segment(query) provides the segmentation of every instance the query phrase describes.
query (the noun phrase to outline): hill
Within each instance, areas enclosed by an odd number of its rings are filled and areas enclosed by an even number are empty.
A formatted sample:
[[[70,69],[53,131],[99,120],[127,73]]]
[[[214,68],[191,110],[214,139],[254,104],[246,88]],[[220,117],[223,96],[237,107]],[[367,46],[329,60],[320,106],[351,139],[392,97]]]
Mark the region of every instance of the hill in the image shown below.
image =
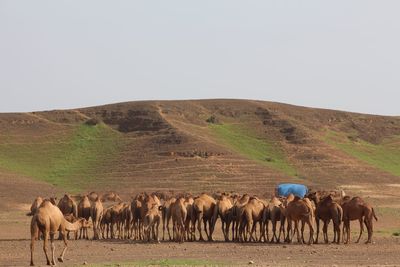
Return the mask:
[[[77,192],[114,189],[128,193],[146,190],[187,190],[195,192],[210,190],[231,190],[261,193],[270,192],[276,183],[284,181],[305,183],[314,187],[331,187],[372,183],[400,183],[400,118],[361,114],[330,110],[315,109],[270,102],[243,100],[222,100],[152,101],[129,102],[79,109],[24,113],[0,113],[0,172],[4,178],[12,174],[14,182],[19,177],[50,186],[54,190]]]

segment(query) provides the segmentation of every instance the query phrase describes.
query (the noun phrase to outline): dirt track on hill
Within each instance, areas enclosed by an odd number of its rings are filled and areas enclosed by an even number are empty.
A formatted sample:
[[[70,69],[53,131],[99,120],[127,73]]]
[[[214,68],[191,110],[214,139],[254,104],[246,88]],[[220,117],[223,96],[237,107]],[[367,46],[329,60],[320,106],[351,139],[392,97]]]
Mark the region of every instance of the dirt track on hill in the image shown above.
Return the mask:
[[[65,263],[58,264],[60,266],[72,266],[81,265],[86,261],[89,265],[111,263],[131,266],[135,264],[141,265],[145,262],[158,262],[163,259],[184,259],[200,260],[213,265],[231,265],[242,266],[249,265],[249,261],[254,261],[254,266],[400,266],[400,258],[397,254],[400,250],[400,240],[395,238],[378,238],[375,244],[369,245],[360,244],[342,245],[328,245],[322,244],[309,246],[294,244],[290,245],[282,244],[278,245],[262,244],[248,244],[226,243],[221,242],[207,243],[202,242],[178,244],[169,242],[158,244],[145,244],[132,241],[71,241],[69,250],[67,251]],[[0,266],[27,266],[29,262],[29,240],[0,240]],[[36,243],[35,257],[37,266],[45,266],[44,254],[42,250],[42,243]],[[61,253],[62,241],[56,241],[56,253]]]

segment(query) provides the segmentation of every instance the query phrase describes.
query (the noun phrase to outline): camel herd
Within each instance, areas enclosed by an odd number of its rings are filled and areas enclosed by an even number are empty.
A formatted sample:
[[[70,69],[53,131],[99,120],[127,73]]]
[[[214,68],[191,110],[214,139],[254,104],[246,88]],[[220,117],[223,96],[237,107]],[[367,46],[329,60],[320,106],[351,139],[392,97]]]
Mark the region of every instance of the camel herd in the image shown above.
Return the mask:
[[[352,197],[341,195],[336,192],[316,191],[307,194],[303,199],[293,195],[285,197],[273,197],[268,200],[246,194],[222,193],[209,194],[203,193],[195,197],[190,194],[179,194],[175,195],[159,192],[138,194],[128,202],[123,202],[119,195],[113,192],[102,195],[92,192],[84,196],[75,197],[65,194],[57,204],[55,198],[44,199],[37,197],[33,202],[28,216],[32,216],[31,225],[31,265],[34,265],[33,259],[34,241],[43,239],[43,248],[48,265],[55,265],[54,240],[56,232],[64,242],[64,248],[58,260],[62,263],[71,232],[75,239],[89,239],[89,232],[93,232],[92,239],[131,239],[146,242],[160,242],[160,239],[178,242],[205,240],[212,241],[217,219],[221,221],[221,229],[225,242],[284,242],[291,243],[296,234],[298,243],[319,243],[320,220],[323,222],[322,232],[325,244],[329,242],[328,233],[328,225],[332,220],[333,228],[333,243],[350,243],[350,221],[358,220],[360,224],[360,232],[357,242],[360,241],[365,225],[368,233],[367,243],[372,243],[373,219],[377,220],[374,209],[360,197]],[[51,258],[47,252],[47,243],[49,239],[51,246]],[[309,235],[307,242],[304,237],[306,225]],[[160,236],[160,225],[162,225],[162,236]]]

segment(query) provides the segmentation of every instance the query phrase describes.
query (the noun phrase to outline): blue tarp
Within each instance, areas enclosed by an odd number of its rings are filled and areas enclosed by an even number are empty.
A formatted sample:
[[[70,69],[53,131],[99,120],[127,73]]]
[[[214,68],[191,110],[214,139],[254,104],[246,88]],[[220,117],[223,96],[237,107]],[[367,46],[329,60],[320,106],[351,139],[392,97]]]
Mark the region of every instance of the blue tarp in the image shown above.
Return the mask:
[[[282,196],[286,197],[290,194],[292,194],[301,198],[302,198],[307,194],[308,190],[307,186],[300,184],[294,184],[286,183],[284,184],[279,184],[276,189],[278,196]]]

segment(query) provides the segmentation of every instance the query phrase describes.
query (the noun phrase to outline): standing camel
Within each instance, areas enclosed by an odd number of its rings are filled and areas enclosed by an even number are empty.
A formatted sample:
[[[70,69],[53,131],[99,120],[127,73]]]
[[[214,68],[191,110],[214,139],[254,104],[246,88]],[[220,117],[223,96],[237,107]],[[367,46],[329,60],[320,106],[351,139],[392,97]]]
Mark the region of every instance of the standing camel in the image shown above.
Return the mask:
[[[343,238],[345,238],[345,244],[348,244],[350,241],[350,221],[355,220],[359,220],[360,226],[360,233],[358,238],[356,242],[357,243],[359,242],[363,232],[363,222],[367,228],[368,236],[366,243],[372,243],[373,227],[373,217],[376,221],[378,220],[376,216],[375,212],[372,206],[367,203],[359,197],[355,197],[351,199],[349,197],[345,197],[342,204],[343,212],[343,223],[344,221],[343,230]]]
[[[314,201],[316,208],[315,216],[317,228],[317,233],[315,243],[318,243],[319,236],[320,220],[322,220],[324,224],[323,225],[323,235],[325,243],[329,243],[327,230],[330,221],[333,220],[334,234],[334,242],[338,244],[340,243],[340,225],[342,221],[343,217],[343,210],[341,206],[333,200],[333,196],[329,195],[324,197],[320,200],[318,192],[312,192],[307,197]]]
[[[58,261],[63,262],[64,260],[64,256],[68,246],[66,236],[66,231],[77,231],[83,225],[85,221],[83,218],[78,220],[74,223],[70,223],[66,221],[62,213],[59,208],[51,203],[50,200],[44,200],[33,217],[32,217],[30,229],[31,231],[31,242],[30,246],[31,254],[31,260],[30,265],[34,266],[33,256],[34,248],[34,244],[35,240],[39,233],[42,233],[44,237],[43,242],[43,248],[47,261],[47,265],[56,265],[54,253],[55,252],[54,237],[55,234],[58,230],[60,232],[64,242],[64,248],[58,260]],[[47,252],[47,243],[50,236],[51,250],[51,262]]]

